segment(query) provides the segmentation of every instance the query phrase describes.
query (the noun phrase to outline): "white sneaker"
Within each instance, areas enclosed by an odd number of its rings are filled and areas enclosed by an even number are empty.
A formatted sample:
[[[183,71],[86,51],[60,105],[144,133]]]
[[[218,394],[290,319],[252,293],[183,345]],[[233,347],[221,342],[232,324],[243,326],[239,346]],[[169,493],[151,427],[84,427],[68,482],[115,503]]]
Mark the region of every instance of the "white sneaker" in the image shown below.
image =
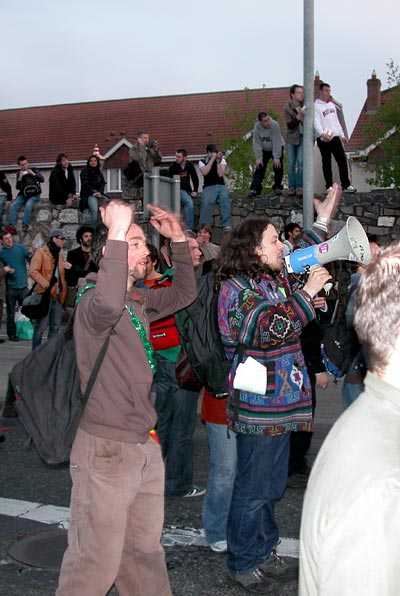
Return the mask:
[[[344,192],[352,193],[356,193],[357,191],[357,189],[353,186],[352,185],[348,186],[345,190],[344,188]]]
[[[193,487],[187,491],[188,492],[183,495],[183,498],[187,498],[200,497],[205,495],[206,493],[206,489],[204,488],[193,485]]]
[[[209,545],[212,551],[218,553],[226,553],[227,551],[227,542],[226,540],[224,541],[219,541],[212,543]]]

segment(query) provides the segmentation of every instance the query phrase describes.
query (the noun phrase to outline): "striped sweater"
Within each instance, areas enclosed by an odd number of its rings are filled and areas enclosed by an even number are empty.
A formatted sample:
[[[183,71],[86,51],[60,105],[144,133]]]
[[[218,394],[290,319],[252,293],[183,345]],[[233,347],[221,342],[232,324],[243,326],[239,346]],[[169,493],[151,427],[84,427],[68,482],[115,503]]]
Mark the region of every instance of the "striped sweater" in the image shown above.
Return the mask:
[[[300,288],[299,279],[283,273],[275,275],[265,274],[259,281],[237,277],[224,281],[221,285],[218,304],[218,320],[220,332],[227,356],[232,362],[229,380],[228,418],[230,428],[237,433],[277,435],[294,430],[312,431],[312,412],[311,387],[300,343],[300,336],[303,329],[316,315],[309,295]],[[233,390],[233,381],[238,363],[247,357],[251,356],[267,367],[267,390],[265,395]],[[306,237],[309,244],[324,241],[321,231],[314,227]],[[242,346],[243,352],[239,355],[237,346]]]

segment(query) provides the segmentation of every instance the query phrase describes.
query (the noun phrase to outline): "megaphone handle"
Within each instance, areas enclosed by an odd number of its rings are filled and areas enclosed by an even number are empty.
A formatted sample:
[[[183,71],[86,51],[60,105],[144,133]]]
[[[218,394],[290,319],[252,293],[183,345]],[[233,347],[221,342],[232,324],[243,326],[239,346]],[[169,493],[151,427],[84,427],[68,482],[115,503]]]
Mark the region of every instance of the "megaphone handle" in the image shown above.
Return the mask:
[[[331,276],[328,280],[324,286],[325,295],[328,296],[334,285],[334,280]],[[318,267],[318,265],[312,265],[314,266],[306,265],[304,269],[305,274],[309,275],[309,272],[310,274],[312,268]]]

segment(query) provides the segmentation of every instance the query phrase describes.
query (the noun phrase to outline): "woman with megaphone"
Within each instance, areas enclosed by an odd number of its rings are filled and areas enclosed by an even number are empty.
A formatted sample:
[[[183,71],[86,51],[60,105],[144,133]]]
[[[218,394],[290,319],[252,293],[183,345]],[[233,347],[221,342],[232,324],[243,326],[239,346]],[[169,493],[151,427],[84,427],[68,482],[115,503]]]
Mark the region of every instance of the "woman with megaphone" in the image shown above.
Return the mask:
[[[302,331],[316,316],[313,300],[331,277],[328,271],[316,263],[303,284],[299,277],[289,275],[285,266],[284,247],[273,224],[266,218],[248,218],[235,228],[221,250],[219,270],[218,325],[227,356],[231,363],[229,378],[228,423],[231,430],[236,433],[237,457],[236,475],[227,528],[228,552],[228,567],[233,581],[250,592],[260,592],[268,587],[269,578],[296,577],[297,570],[286,565],[275,552],[280,537],[273,509],[284,493],[287,484],[290,431],[312,431],[312,402],[310,382],[299,339]],[[335,212],[341,197],[341,188],[336,184],[323,201],[314,201],[317,219],[311,231],[305,233],[305,241],[316,245],[326,240],[328,224]]]

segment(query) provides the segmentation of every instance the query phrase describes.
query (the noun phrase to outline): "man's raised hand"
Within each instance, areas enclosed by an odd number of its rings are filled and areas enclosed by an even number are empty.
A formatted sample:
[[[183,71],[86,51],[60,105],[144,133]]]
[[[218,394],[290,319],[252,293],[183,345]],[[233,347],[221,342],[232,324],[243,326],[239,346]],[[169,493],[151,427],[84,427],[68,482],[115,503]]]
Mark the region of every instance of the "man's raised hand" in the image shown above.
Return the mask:
[[[319,201],[318,199],[314,199],[314,205],[317,216],[328,219],[332,218],[335,214],[342,197],[342,190],[340,184],[334,183],[331,189],[328,193],[326,197],[323,201]]]
[[[177,215],[166,211],[155,205],[148,205],[148,208],[151,214],[150,220],[150,224],[156,229],[158,233],[174,242],[181,242],[186,240],[186,238],[179,219]]]
[[[112,200],[109,204],[100,207],[100,211],[103,223],[109,229],[108,236],[109,239],[125,241],[126,233],[127,233],[132,222],[133,212],[131,206],[124,202],[116,200]]]

